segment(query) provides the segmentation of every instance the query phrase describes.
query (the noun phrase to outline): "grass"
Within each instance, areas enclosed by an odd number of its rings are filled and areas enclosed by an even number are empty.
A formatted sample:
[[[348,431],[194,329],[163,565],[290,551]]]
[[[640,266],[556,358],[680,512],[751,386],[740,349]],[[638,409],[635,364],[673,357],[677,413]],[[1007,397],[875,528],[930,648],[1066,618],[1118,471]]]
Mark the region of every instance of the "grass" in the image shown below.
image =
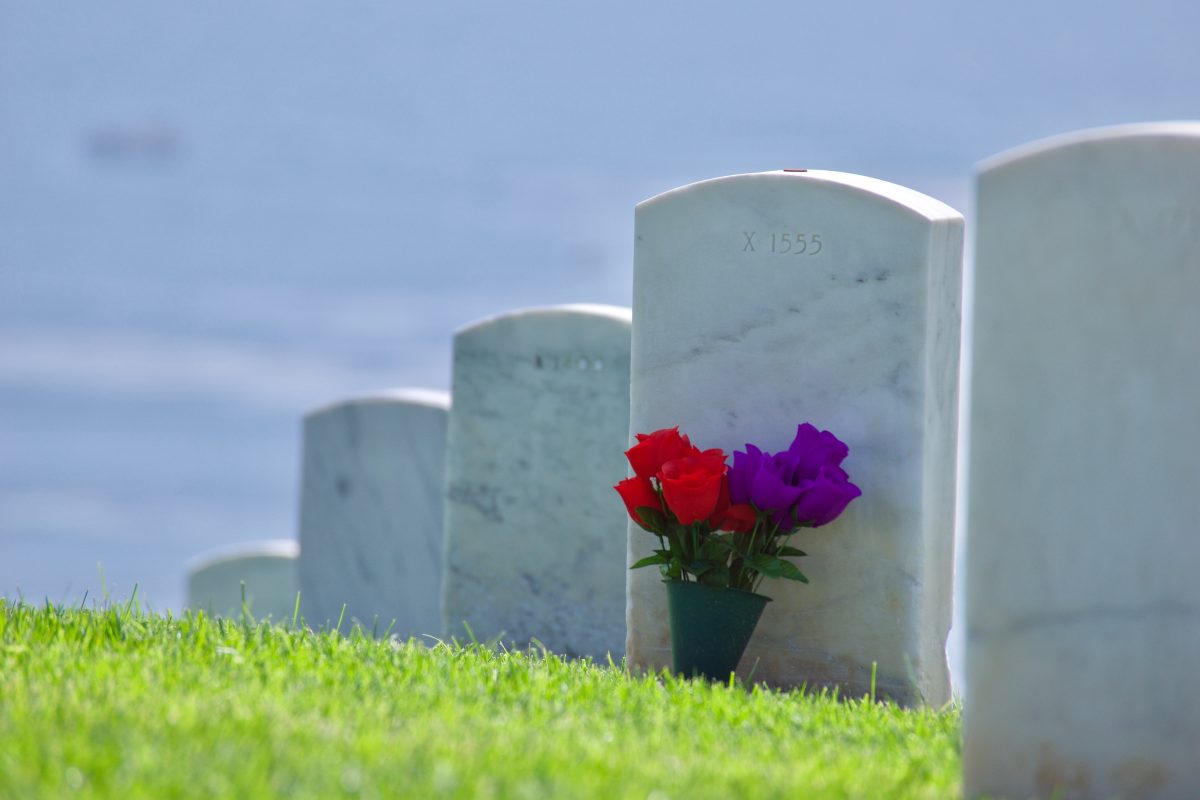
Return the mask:
[[[633,676],[619,666],[483,647],[377,641],[356,631],[343,635],[189,614],[181,618],[144,613],[133,604],[87,609],[15,604],[0,599],[0,798],[351,797],[573,798],[944,798],[959,795],[958,711],[904,710],[885,703],[687,681],[663,675]]]

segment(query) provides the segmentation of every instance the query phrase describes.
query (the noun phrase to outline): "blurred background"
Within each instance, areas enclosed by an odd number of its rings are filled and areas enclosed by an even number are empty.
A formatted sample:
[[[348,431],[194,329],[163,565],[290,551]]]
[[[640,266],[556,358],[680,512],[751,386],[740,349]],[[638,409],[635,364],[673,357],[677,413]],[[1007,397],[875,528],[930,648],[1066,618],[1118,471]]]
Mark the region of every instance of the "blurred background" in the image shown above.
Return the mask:
[[[1130,3],[1061,2],[663,3],[405,3],[364,0],[340,7],[312,0],[39,2],[0,1],[0,596],[65,602],[133,591],[158,611],[182,606],[185,559],[207,548],[246,540],[295,536],[301,415],[330,401],[395,385],[448,388],[451,334],[465,323],[512,308],[560,302],[630,303],[633,205],[659,192],[703,178],[787,166],[854,171],[914,187],[969,214],[973,164],[986,156],[1047,135],[1114,123],[1200,117],[1200,6],[1189,0]]]

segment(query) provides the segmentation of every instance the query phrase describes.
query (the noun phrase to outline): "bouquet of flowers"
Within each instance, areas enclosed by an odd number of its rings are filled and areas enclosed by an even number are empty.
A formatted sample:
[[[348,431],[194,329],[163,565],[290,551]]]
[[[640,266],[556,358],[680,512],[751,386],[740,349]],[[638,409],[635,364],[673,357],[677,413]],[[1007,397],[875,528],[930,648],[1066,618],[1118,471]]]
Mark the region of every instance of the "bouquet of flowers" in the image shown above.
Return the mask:
[[[755,591],[765,576],[808,582],[803,573],[788,558],[806,555],[787,543],[799,528],[822,526],[835,519],[860,492],[840,465],[849,452],[847,446],[830,433],[806,423],[800,425],[789,448],[772,455],[751,444],[733,454],[732,468],[726,464],[726,455],[721,449],[699,450],[676,427],[637,435],[637,444],[625,453],[635,475],[615,485],[633,521],[660,540],[654,554],[633,564],[630,569],[658,565],[665,580],[695,581],[712,586]]]

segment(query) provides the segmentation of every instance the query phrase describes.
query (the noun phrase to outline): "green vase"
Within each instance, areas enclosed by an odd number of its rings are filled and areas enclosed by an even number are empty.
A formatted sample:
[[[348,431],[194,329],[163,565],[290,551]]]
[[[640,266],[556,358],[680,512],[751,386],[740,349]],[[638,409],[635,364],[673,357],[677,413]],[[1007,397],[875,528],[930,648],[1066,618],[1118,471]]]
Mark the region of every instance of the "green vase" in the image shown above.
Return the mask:
[[[744,590],[714,587],[695,582],[667,581],[673,664],[675,673],[690,677],[699,676],[718,681],[727,681],[739,662],[769,598]]]

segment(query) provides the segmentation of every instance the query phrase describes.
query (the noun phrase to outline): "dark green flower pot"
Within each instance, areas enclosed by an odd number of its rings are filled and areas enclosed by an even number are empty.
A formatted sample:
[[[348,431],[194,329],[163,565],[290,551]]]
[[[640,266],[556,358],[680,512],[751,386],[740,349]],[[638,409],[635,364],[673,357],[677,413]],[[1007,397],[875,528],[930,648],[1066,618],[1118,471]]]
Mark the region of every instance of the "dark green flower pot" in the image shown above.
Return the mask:
[[[694,582],[666,581],[667,587],[674,672],[689,677],[698,676],[724,682],[736,668],[766,605],[770,598],[743,590],[713,587]]]

